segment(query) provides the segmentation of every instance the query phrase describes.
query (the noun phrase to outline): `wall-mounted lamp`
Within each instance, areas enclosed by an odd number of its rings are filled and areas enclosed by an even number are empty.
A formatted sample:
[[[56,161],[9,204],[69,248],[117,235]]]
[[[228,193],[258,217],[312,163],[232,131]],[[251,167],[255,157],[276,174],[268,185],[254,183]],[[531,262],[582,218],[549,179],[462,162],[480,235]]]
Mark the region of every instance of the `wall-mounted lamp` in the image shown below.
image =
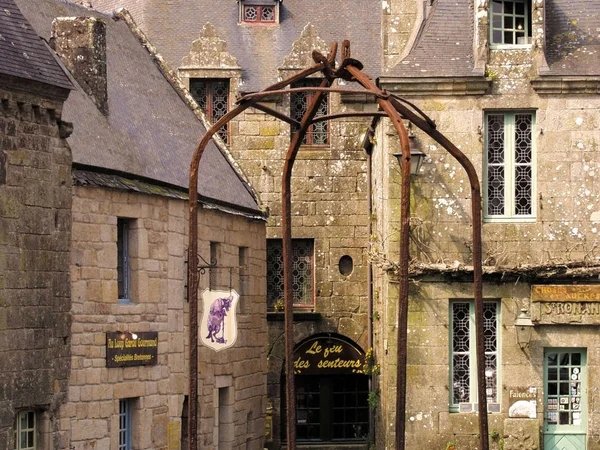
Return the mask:
[[[530,342],[534,325],[531,319],[531,317],[527,309],[523,308],[518,316],[515,321],[515,325],[517,338],[518,343],[521,349],[528,347]]]
[[[414,135],[410,135],[411,141],[410,151],[411,159],[411,175],[419,174],[421,167],[426,156],[424,152],[419,149],[415,148],[413,144],[412,139],[414,139]],[[393,154],[397,159],[400,166],[402,166],[402,152]]]

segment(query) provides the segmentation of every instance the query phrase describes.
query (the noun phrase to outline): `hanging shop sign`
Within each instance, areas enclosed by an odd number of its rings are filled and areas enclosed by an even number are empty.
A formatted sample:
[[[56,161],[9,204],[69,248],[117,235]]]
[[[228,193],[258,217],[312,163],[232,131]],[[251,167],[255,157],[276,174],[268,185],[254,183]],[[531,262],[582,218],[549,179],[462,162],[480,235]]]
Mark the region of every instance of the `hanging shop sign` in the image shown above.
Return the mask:
[[[238,332],[238,327],[236,311],[239,298],[239,294],[234,290],[221,291],[205,289],[201,294],[203,309],[202,317],[200,327],[200,334],[201,342],[206,346],[216,351],[224,350],[233,346],[237,340]]]
[[[111,332],[106,334],[106,367],[119,367],[132,366],[157,365],[158,343],[158,332]]]
[[[596,285],[532,285],[531,299],[534,304],[532,318],[534,322],[542,324],[580,324],[585,325],[600,324],[600,284]]]
[[[360,349],[345,341],[335,337],[325,337],[321,336],[308,339],[297,348],[294,353],[294,373],[298,375],[310,375],[362,373],[365,365],[365,355]]]
[[[536,412],[537,408],[537,387],[514,387],[509,389],[509,418],[528,418],[535,419],[537,416]]]

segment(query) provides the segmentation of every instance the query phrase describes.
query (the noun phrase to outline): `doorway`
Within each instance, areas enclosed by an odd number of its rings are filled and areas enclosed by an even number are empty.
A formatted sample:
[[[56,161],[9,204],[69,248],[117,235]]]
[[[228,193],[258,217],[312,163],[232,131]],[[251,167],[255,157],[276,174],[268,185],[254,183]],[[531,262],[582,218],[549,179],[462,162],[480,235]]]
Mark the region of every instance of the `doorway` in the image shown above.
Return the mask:
[[[544,399],[544,450],[586,450],[587,399],[586,378],[586,349],[576,349],[554,348],[545,350],[544,361],[545,394]]]

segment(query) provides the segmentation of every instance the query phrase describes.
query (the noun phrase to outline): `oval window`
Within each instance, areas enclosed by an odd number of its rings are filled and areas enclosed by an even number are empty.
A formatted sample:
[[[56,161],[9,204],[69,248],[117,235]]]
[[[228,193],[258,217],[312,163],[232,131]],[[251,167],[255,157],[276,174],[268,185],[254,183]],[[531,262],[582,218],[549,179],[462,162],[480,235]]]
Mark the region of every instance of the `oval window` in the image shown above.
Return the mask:
[[[338,264],[340,273],[345,276],[349,276],[352,273],[353,269],[353,262],[352,258],[348,255],[343,255],[340,259]]]

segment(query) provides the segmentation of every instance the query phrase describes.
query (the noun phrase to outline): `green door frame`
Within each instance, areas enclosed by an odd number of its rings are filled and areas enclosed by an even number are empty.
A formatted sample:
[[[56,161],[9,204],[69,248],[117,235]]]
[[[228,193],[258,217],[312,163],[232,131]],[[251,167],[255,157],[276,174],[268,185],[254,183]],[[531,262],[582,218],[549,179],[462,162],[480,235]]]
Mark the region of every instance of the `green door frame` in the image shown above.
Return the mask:
[[[560,448],[585,450],[586,446],[587,414],[587,348],[545,348],[544,353],[544,450],[552,450]]]

